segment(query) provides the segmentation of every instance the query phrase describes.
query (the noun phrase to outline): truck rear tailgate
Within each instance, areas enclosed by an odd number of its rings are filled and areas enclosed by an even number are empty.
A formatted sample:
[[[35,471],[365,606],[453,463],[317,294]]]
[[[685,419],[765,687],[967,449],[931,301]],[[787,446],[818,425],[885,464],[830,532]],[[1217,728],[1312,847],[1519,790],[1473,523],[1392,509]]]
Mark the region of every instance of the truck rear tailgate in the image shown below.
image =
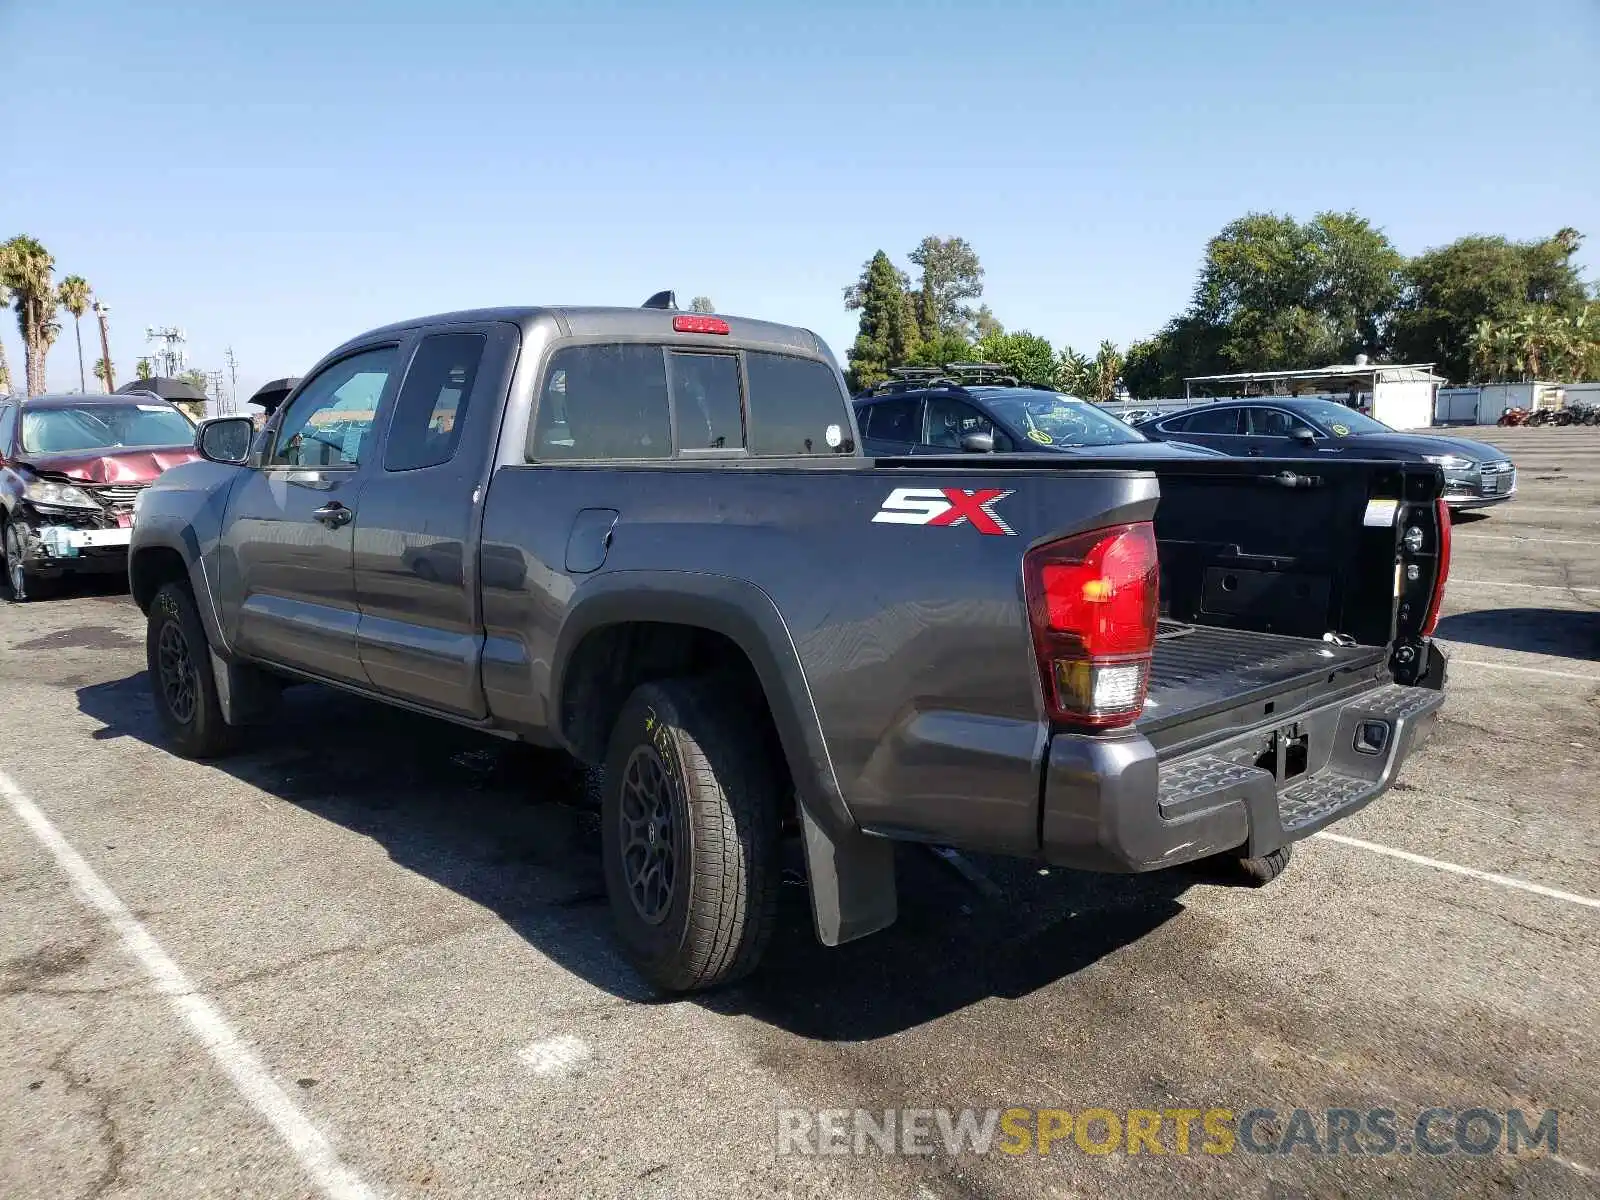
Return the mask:
[[[1173,740],[1160,736],[1165,732],[1189,733],[1179,728],[1228,710],[1249,709],[1255,718],[1272,715],[1269,703],[1293,696],[1298,704],[1324,691],[1334,691],[1355,672],[1384,663],[1385,647],[1340,645],[1318,639],[1189,624],[1163,619],[1160,623],[1147,702],[1139,728],[1159,749]]]

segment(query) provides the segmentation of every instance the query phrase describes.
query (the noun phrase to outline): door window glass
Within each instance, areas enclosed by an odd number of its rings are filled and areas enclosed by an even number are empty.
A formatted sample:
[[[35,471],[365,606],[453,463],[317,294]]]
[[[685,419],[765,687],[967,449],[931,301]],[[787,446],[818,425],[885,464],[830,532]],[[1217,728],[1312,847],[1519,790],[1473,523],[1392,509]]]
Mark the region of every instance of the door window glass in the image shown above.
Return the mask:
[[[1294,435],[1297,430],[1312,432],[1309,425],[1285,410],[1264,408],[1252,408],[1247,410],[1251,434],[1256,436],[1271,437],[1289,437]]]
[[[969,405],[956,399],[940,396],[930,396],[927,401],[926,444],[943,448],[960,449],[962,436],[973,433],[994,434],[993,424]]]
[[[913,443],[919,441],[921,401],[916,399],[883,400],[870,406],[867,411],[867,427],[864,431],[864,436],[879,440]]]
[[[1193,414],[1183,419],[1178,428],[1184,433],[1211,434],[1237,434],[1239,430],[1239,408],[1226,407],[1207,410]]]
[[[395,364],[398,349],[392,346],[355,354],[332,365],[308,383],[292,402],[280,426],[268,464],[312,468],[340,468],[358,465],[375,423],[378,406]]]
[[[384,466],[387,471],[402,471],[443,464],[452,459],[461,435],[467,407],[488,339],[477,333],[453,333],[427,336],[419,344],[398,397],[386,447]]]

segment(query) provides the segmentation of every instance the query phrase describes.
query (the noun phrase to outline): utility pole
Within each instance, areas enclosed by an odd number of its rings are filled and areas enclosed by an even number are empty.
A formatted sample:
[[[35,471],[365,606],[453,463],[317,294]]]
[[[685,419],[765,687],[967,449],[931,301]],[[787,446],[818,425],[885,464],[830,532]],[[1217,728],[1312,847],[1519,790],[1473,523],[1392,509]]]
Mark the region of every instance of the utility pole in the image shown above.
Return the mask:
[[[114,374],[108,339],[107,319],[110,308],[97,299],[92,304],[98,320],[105,372],[104,385],[108,393],[115,391]]]
[[[230,414],[237,411],[237,359],[231,345],[226,348],[225,357],[230,373],[230,390],[228,407],[224,411]]]
[[[212,370],[207,373],[216,402],[216,416],[225,415],[226,411],[223,394],[223,372],[219,370]]]

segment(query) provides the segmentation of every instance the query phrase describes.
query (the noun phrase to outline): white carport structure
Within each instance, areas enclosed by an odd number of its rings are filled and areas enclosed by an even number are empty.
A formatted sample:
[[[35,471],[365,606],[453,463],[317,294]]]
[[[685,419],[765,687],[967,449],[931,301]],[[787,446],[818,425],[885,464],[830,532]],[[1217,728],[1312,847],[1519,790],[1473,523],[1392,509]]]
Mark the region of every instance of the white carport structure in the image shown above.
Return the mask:
[[[1282,395],[1297,396],[1324,396],[1366,410],[1376,419],[1396,429],[1427,428],[1433,424],[1437,389],[1446,380],[1433,372],[1433,364],[1370,364],[1360,355],[1355,363],[1308,369],[1196,376],[1185,379],[1185,394],[1188,399]]]

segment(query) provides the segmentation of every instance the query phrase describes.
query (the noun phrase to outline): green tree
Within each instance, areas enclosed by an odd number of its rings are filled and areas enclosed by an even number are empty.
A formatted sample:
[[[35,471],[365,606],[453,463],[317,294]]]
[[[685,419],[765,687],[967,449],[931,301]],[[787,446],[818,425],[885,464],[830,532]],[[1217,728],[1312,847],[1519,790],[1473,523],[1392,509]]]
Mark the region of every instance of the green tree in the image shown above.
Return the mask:
[[[11,382],[10,370],[3,339],[0,339],[0,396],[8,395],[11,390]],[[9,287],[4,282],[5,275],[3,262],[0,262],[0,312],[9,307],[12,299]],[[0,259],[3,259],[4,247],[0,245]]]
[[[91,297],[91,290],[86,280],[79,275],[70,275],[62,280],[58,289],[59,304],[74,318],[75,336],[80,374],[80,391],[87,391],[81,336],[81,318],[88,310]]]
[[[1227,332],[1226,327],[1213,325],[1193,315],[1186,314],[1171,321],[1152,337],[1130,344],[1123,367],[1123,384],[1138,399],[1176,398],[1184,395],[1184,380],[1190,376],[1215,372],[1224,366],[1221,346]]]
[[[1002,324],[994,315],[988,304],[983,304],[973,316],[973,328],[977,338],[981,341],[993,335],[1001,334],[1005,332]]]
[[[919,331],[924,340],[951,334],[970,337],[977,314],[967,302],[982,295],[984,271],[974,250],[965,239],[958,237],[943,239],[928,235],[908,256],[913,265],[920,269],[916,300],[916,315]]]
[[[110,374],[106,366],[106,360],[102,357],[95,360],[92,373],[107,391],[111,390]]]
[[[136,366],[136,377],[140,380],[148,380],[154,378],[154,370],[151,362],[148,357],[142,357],[138,359]]]
[[[1059,353],[1056,365],[1056,386],[1064,392],[1082,398],[1088,397],[1093,391],[1092,362],[1069,345],[1064,345]]]
[[[1548,303],[1525,305],[1504,321],[1481,320],[1469,341],[1471,376],[1476,382],[1513,382],[1533,380],[1573,382],[1592,377],[1600,366],[1600,306],[1593,305],[1567,316]]]
[[[968,362],[976,360],[978,356],[977,347],[967,338],[959,334],[947,334],[919,342],[906,361],[910,366],[941,367],[954,362]]]
[[[860,311],[858,334],[848,354],[850,384],[853,390],[869,387],[887,378],[891,368],[911,361],[918,340],[915,329],[909,318],[904,274],[896,268],[886,253],[880,250],[864,266],[860,280],[843,291],[846,309]]]
[[[979,361],[1002,364],[1021,382],[1053,387],[1056,371],[1055,351],[1047,340],[1024,330],[1011,333],[992,333],[978,342],[974,348]]]
[[[1500,236],[1469,236],[1419,255],[1407,264],[1405,292],[1393,325],[1391,341],[1395,355],[1407,361],[1434,361],[1443,375],[1458,382],[1476,378],[1477,334],[1484,320],[1496,326],[1512,323],[1530,306],[1547,307],[1558,315],[1576,316],[1589,299],[1574,258],[1583,236],[1568,227],[1541,241],[1515,242]]]
[[[1123,357],[1115,344],[1108,340],[1102,340],[1092,366],[1091,391],[1090,398],[1099,403],[1108,403],[1115,399],[1117,389],[1122,377]]]
[[[690,311],[695,313],[708,314],[716,312],[713,301],[708,297],[703,295],[692,298],[690,306]]]
[[[0,281],[12,292],[25,353],[25,373],[27,393],[31,396],[42,394],[46,387],[46,362],[49,349],[59,332],[59,325],[54,319],[58,299],[53,279],[54,259],[38,240],[28,235],[17,235],[0,247]]]
[[[1403,259],[1383,233],[1355,213],[1321,213],[1303,226],[1288,215],[1251,213],[1230,223],[1210,241],[1188,316],[1222,333],[1218,369],[1253,370],[1302,368],[1351,359],[1359,352],[1379,354],[1390,315],[1399,296]]]

